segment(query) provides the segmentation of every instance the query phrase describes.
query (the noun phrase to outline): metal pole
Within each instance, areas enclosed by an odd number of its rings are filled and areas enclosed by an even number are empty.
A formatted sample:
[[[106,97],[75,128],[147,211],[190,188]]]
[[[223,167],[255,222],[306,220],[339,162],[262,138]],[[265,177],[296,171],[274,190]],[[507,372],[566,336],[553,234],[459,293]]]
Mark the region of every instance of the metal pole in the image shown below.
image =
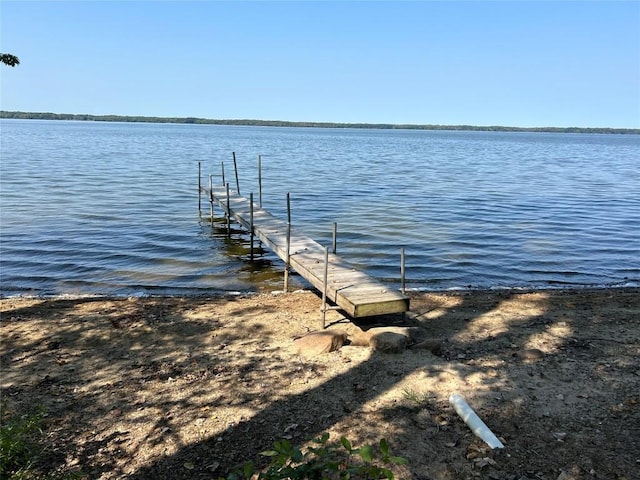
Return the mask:
[[[232,152],[233,155],[233,159],[235,174],[237,188],[237,192],[239,196],[240,195],[240,191],[238,175],[238,171],[236,159],[235,152]]]
[[[254,254],[254,204],[253,199],[254,201],[254,195],[252,191],[250,194],[250,259],[253,260]]]
[[[337,222],[333,222],[333,234],[332,253],[335,254],[336,254],[337,248]]]
[[[405,293],[405,249],[403,246],[401,249],[401,291],[404,296]]]
[[[259,208],[262,208],[262,181],[261,166],[262,164],[261,155],[258,155],[258,176],[259,196]]]
[[[210,208],[211,224],[213,227],[214,219],[214,203],[213,190],[212,192],[213,186],[213,175],[209,175],[209,194]]]
[[[324,278],[323,282],[322,303],[322,328],[324,329],[326,325],[327,298],[328,282],[328,247],[325,247],[324,258]]]
[[[222,176],[222,185],[226,185],[225,174],[224,162],[221,162]]]
[[[258,174],[259,196],[259,208],[262,209],[262,173],[261,175],[262,167],[262,162],[261,155],[258,155]],[[260,249],[262,247],[261,240],[259,240],[259,245]]]
[[[227,183],[226,186],[226,201],[227,199],[226,207],[227,227],[227,234],[230,235],[231,231],[231,225],[230,227],[231,222],[230,217],[230,198],[229,183]]]
[[[198,207],[199,213],[201,216],[201,162],[198,162]]]
[[[291,218],[290,199],[290,195],[291,194],[287,193],[287,216],[288,220],[287,224],[286,247],[285,269],[284,274],[284,292],[287,293],[288,291],[288,281],[290,265],[290,253],[291,231]]]

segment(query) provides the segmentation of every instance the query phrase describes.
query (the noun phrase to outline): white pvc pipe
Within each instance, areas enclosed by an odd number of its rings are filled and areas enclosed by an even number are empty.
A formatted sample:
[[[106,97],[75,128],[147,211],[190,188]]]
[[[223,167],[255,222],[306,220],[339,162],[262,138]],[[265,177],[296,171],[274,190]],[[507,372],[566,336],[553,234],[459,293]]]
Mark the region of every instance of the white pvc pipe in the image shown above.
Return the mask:
[[[475,435],[482,439],[485,442],[493,449],[498,448],[504,448],[503,444],[478,416],[461,395],[457,394],[452,394],[449,399],[450,404],[469,427]]]

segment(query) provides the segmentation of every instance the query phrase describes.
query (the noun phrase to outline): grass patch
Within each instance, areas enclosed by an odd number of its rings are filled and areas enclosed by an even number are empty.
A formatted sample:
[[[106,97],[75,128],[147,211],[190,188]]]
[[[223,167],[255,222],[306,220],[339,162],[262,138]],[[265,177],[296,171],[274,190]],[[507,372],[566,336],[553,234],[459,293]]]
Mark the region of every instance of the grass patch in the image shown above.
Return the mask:
[[[46,449],[43,443],[44,432],[42,428],[45,416],[44,409],[40,408],[34,412],[21,415],[13,415],[8,412],[5,404],[0,402],[0,480],[68,480],[82,478],[82,473],[57,474],[53,473],[43,474],[37,470],[39,460]]]
[[[41,427],[44,415],[42,410],[32,413],[19,416],[10,416],[3,404],[0,408],[0,479],[18,480],[31,478],[31,473],[43,449],[37,440],[43,435]]]
[[[424,406],[429,404],[433,402],[435,396],[431,394],[422,392],[418,392],[412,389],[406,388],[403,391],[403,395],[405,399],[420,406]]]

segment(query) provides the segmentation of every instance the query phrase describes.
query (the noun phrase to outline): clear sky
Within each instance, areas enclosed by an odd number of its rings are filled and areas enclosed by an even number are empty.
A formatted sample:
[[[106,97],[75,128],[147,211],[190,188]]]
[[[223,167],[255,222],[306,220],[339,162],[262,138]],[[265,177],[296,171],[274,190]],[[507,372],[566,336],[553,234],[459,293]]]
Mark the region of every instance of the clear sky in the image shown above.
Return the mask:
[[[424,124],[640,128],[640,1],[539,1],[395,2],[297,1],[282,2],[162,1],[0,1],[0,51],[17,55],[22,63],[16,68],[1,66],[1,109],[45,112],[303,121]]]

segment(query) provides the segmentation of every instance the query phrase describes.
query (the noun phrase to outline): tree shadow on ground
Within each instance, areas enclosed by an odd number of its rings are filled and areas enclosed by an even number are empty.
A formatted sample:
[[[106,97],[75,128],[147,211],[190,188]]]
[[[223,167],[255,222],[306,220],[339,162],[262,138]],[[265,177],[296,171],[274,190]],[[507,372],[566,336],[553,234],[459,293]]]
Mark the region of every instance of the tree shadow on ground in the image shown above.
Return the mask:
[[[299,300],[291,294],[253,305],[226,299],[218,301],[165,299],[149,303],[106,303],[97,311],[92,301],[72,303],[57,301],[11,312],[3,338],[2,359],[12,377],[3,379],[3,394],[27,404],[47,403],[53,444],[51,467],[68,467],[70,456],[92,478],[218,478],[249,459],[264,464],[261,452],[283,437],[298,445],[328,430],[334,437],[345,435],[357,443],[373,443],[386,436],[395,452],[410,461],[404,477],[450,479],[480,476],[495,479],[557,478],[561,472],[578,471],[576,478],[597,473],[602,478],[631,478],[640,444],[637,367],[639,292],[631,290],[607,299],[605,293],[585,295],[508,292],[414,295],[411,325],[418,324],[443,343],[440,356],[414,349],[396,355],[373,353],[360,361],[352,346],[318,360],[296,358],[274,345],[273,324],[296,325]],[[446,401],[454,390],[464,394],[481,417],[506,441],[506,451],[490,451],[458,418]],[[15,336],[20,319],[44,311],[57,320],[54,335]],[[231,407],[246,413],[226,425],[215,421],[215,417]],[[365,329],[381,323],[399,323],[400,317],[390,316],[359,325]],[[184,437],[200,421],[203,426],[201,436]],[[341,363],[340,373],[326,376],[333,362]],[[239,324],[238,317],[259,319]],[[98,425],[92,432],[82,428],[87,424]],[[606,312],[615,314],[614,325]],[[104,323],[111,325],[105,337]]]
[[[254,400],[257,395],[246,390],[235,396],[221,388],[212,393],[207,387],[219,385],[231,379],[234,383],[246,381],[260,362],[262,368],[271,368],[264,354],[269,348],[268,330],[254,321],[250,330],[243,330],[241,325],[230,329],[224,327],[226,314],[249,319],[255,315],[273,314],[275,306],[250,304],[229,297],[213,299],[217,309],[211,310],[212,299],[188,299],[172,298],[126,299],[34,300],[30,306],[3,311],[0,362],[2,370],[2,396],[12,414],[20,414],[44,406],[52,448],[47,453],[47,470],[58,470],[68,465],[68,457],[75,457],[72,464],[80,466],[91,465],[90,478],[97,478],[104,474],[118,477],[126,474],[121,465],[132,455],[141,455],[149,445],[181,444],[180,431],[184,424],[180,412],[205,407],[212,409],[229,402],[242,403]],[[138,444],[123,446],[135,430]],[[245,347],[239,350],[229,346],[240,344]],[[37,323],[25,321],[39,318]]]
[[[612,459],[599,453],[601,444],[589,449],[590,461],[572,454],[577,445],[564,441],[561,433],[574,419],[558,419],[551,410],[540,409],[534,392],[537,388],[532,384],[518,384],[518,377],[510,378],[509,371],[528,369],[530,376],[553,377],[554,373],[544,373],[536,364],[535,351],[530,344],[536,336],[544,336],[551,325],[575,320],[568,317],[554,318],[545,296],[537,297],[527,315],[519,313],[518,306],[508,307],[514,296],[511,292],[488,294],[484,302],[476,296],[457,296],[457,304],[447,307],[429,306],[428,311],[437,313],[430,327],[450,338],[444,356],[437,358],[424,352],[406,352],[412,361],[395,364],[385,354],[373,354],[368,360],[329,380],[316,388],[297,395],[287,396],[265,406],[248,419],[196,444],[183,447],[176,453],[136,472],[131,478],[211,478],[213,466],[220,474],[249,459],[260,462],[259,452],[268,449],[274,440],[287,436],[289,426],[296,426],[294,440],[303,441],[340,426],[364,441],[374,442],[382,436],[392,436],[393,444],[400,454],[417,451],[411,446],[420,441],[425,459],[410,458],[416,467],[410,474],[421,478],[458,478],[478,474],[489,466],[493,478],[508,478],[516,472],[527,478],[556,478],[560,472],[578,468],[583,471],[598,463],[600,468]],[[452,392],[447,386],[471,384],[476,391],[472,393],[477,411],[492,420],[495,429],[510,439],[520,437],[509,450],[518,452],[517,458],[503,457],[499,465],[486,459],[491,456],[484,444],[471,435],[446,402],[447,395],[436,391],[431,398],[423,396],[416,402],[401,400],[377,409],[375,399],[402,383],[405,378],[416,374],[428,377],[441,377],[444,391]],[[555,352],[570,349],[574,332],[569,330],[553,338]],[[533,431],[521,431],[526,416],[533,416],[541,427]],[[559,461],[555,462],[543,453],[537,453],[541,440],[546,450],[550,441]],[[323,415],[309,415],[309,405],[322,405]],[[498,320],[484,318],[492,312],[506,308]],[[627,465],[620,469],[632,468],[634,459],[626,458]],[[459,465],[461,455],[469,461],[462,469]],[[392,316],[385,320],[398,325],[399,318]],[[377,318],[372,324],[386,323],[384,318]],[[528,352],[535,357],[518,356],[519,352]],[[198,466],[189,471],[183,465]],[[560,432],[558,439],[553,437],[554,430]],[[540,438],[541,430],[548,438]]]

